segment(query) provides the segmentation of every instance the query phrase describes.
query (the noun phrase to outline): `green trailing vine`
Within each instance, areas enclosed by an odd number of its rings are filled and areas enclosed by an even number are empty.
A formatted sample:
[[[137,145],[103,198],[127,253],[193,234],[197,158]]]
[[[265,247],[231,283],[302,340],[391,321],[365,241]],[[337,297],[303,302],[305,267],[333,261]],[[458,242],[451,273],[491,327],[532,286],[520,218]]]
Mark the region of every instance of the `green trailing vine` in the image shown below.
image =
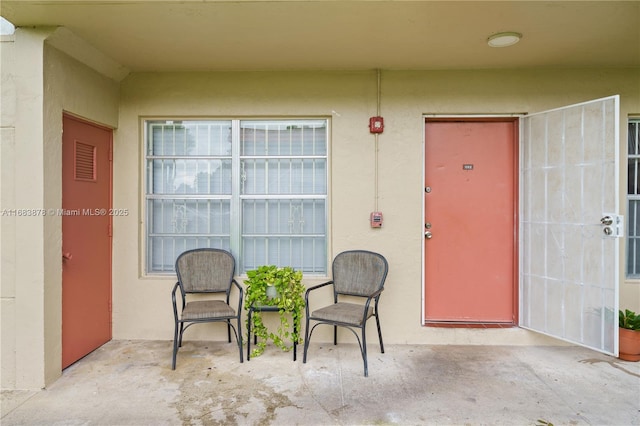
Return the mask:
[[[280,323],[275,333],[268,330],[263,321],[261,311],[254,311],[251,320],[251,330],[258,338],[257,346],[251,351],[252,358],[261,355],[265,350],[267,341],[271,340],[276,346],[284,351],[292,350],[293,342],[301,343],[300,331],[301,327],[301,321],[305,306],[304,293],[306,289],[302,282],[303,273],[290,267],[278,267],[274,265],[266,265],[247,271],[247,278],[244,282],[246,286],[245,306],[247,310],[253,305],[259,305],[278,306]],[[274,286],[277,294],[273,298],[267,295],[267,286]],[[291,315],[292,323],[288,322]]]

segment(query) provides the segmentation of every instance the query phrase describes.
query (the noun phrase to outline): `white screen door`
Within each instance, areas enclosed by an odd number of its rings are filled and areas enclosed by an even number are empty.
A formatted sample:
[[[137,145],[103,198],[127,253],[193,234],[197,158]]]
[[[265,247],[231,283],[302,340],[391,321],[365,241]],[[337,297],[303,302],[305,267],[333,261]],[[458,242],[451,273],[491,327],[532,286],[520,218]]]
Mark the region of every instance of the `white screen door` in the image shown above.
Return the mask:
[[[520,262],[520,326],[616,356],[618,355],[618,313],[619,238],[623,236],[624,228],[619,211],[619,170],[618,163],[619,141],[619,95],[530,115],[523,118],[521,145],[521,199],[520,228],[522,244]]]

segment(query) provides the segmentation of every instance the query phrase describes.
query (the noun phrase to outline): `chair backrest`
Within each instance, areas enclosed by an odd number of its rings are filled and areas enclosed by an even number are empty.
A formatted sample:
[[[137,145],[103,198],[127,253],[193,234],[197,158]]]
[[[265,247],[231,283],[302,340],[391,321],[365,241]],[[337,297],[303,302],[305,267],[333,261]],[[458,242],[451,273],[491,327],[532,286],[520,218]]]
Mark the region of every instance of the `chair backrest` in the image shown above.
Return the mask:
[[[209,248],[203,248],[186,251],[180,254],[176,261],[176,273],[185,293],[212,292],[228,292],[232,282],[235,270],[235,260],[232,254],[225,250]]]
[[[334,286],[334,292],[341,294],[347,294],[361,296],[368,296],[383,287],[388,271],[388,264],[386,259],[380,254],[364,250],[352,250],[340,253],[335,257],[332,265]]]

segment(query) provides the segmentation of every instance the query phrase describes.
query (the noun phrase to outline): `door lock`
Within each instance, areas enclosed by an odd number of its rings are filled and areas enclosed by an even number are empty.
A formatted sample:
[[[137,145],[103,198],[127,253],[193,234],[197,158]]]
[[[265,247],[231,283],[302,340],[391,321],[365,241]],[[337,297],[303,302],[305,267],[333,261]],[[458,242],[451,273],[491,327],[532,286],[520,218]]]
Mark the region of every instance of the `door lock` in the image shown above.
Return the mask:
[[[603,226],[602,230],[605,236],[615,238],[620,238],[624,236],[624,220],[623,216],[611,213],[604,213],[602,218],[600,220],[601,225]]]
[[[609,226],[613,224],[613,218],[610,216],[608,215],[601,218],[601,223],[606,226]]]
[[[426,231],[425,233],[425,237],[426,239],[430,239],[432,238],[432,234],[431,231]]]

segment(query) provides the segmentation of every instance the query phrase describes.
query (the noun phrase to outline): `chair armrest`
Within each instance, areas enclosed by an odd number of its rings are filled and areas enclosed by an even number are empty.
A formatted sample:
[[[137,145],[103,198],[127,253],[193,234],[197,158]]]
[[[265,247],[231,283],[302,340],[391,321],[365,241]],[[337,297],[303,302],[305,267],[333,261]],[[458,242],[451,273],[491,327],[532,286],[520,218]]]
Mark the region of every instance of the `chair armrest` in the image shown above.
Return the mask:
[[[176,282],[171,293],[172,295],[172,302],[174,314],[174,317],[177,321],[178,317],[177,302],[176,297],[176,293],[179,287],[181,290],[180,295],[181,293],[182,306],[183,310],[185,304],[184,295],[182,294],[182,290],[179,282]]]
[[[384,289],[384,287],[383,287],[378,290],[367,297],[364,307],[363,317],[363,321],[366,321],[367,317],[366,316],[372,299],[375,300],[375,309],[377,312],[377,307],[380,294],[381,294]]]
[[[235,278],[234,279],[233,277],[232,282],[237,288],[239,292],[238,304],[238,308],[237,312],[239,316],[240,315],[242,311],[243,295],[243,289],[241,285],[237,282]],[[228,299],[227,302],[228,304]]]
[[[330,285],[334,284],[334,281],[332,280],[324,283],[323,283],[307,288],[306,292],[305,293],[305,300],[307,299],[310,292],[326,286],[332,284]]]
[[[378,298],[384,289],[384,287],[381,288],[369,296],[369,299]]]
[[[376,305],[378,301],[380,295],[384,289],[384,287],[382,287],[382,288],[378,290],[365,298],[367,298],[365,305],[367,309],[372,299],[376,299]]]
[[[334,281],[332,280],[327,282],[316,285],[308,288],[305,293],[305,310],[308,317],[309,313],[309,303],[308,298],[309,300],[309,294],[313,291],[326,286],[329,285],[333,285]]]

